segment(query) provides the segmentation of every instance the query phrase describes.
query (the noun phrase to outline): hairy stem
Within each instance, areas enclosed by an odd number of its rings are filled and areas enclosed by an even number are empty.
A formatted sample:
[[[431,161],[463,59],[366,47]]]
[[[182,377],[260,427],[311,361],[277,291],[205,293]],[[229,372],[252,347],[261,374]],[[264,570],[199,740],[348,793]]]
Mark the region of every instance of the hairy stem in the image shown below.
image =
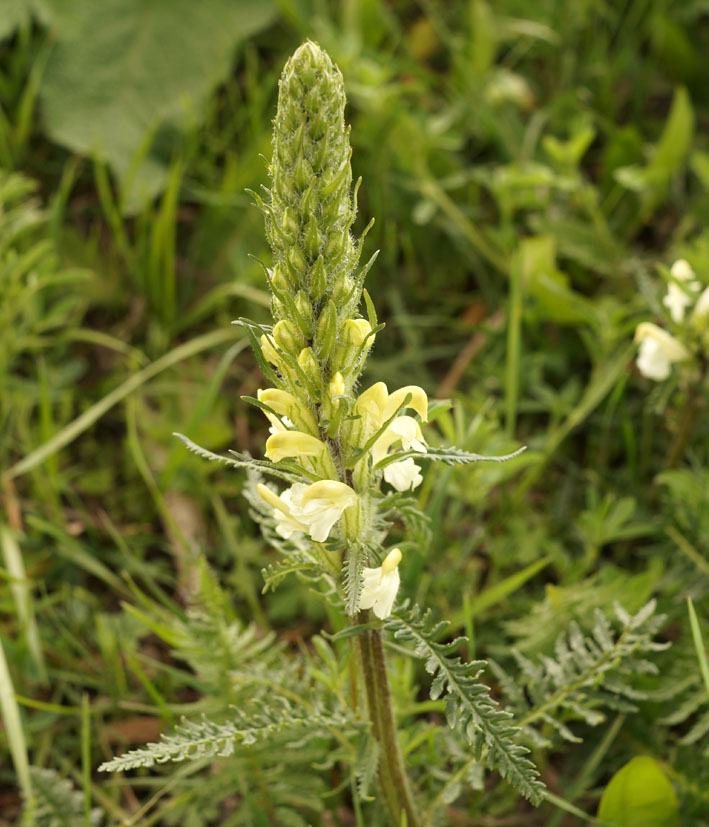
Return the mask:
[[[666,458],[666,468],[675,468],[681,459],[695,426],[704,402],[702,383],[688,391],[687,402],[671,445]]]
[[[367,700],[367,706],[373,734],[379,746],[378,776],[384,800],[392,826],[397,827],[402,824],[402,813],[406,814],[406,827],[419,827],[421,823],[405,768],[399,744],[387,674],[381,632],[377,630],[368,630],[357,637]],[[368,623],[369,612],[361,612],[357,617],[357,623]]]

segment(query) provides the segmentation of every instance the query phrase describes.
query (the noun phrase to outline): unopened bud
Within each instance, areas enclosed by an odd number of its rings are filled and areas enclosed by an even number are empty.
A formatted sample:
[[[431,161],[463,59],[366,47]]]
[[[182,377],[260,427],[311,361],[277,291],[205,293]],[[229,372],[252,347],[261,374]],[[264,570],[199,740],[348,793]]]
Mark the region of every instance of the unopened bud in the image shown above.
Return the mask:
[[[337,340],[337,310],[331,299],[321,313],[318,321],[315,344],[319,355],[323,361],[327,360],[336,344]]]
[[[366,342],[366,347],[370,348],[374,337],[369,335],[372,329],[368,321],[364,319],[348,319],[344,325],[344,337],[346,344],[358,347],[362,346]]]
[[[302,157],[297,161],[295,168],[295,182],[299,189],[303,190],[311,183],[313,176],[313,170],[310,164],[306,158]]]
[[[318,224],[313,214],[311,214],[306,228],[304,242],[305,240],[305,249],[312,261],[319,255],[320,248],[322,245],[322,239],[318,228]]]
[[[280,349],[293,355],[298,354],[305,340],[301,332],[293,322],[286,320],[281,320],[274,326],[273,333],[273,338]]]
[[[276,366],[280,366],[280,356],[272,344],[269,338],[265,334],[261,336],[260,343],[262,352],[265,359],[270,363]]]
[[[282,264],[278,263],[270,270],[270,277],[273,290],[277,292],[287,292],[289,289],[289,282],[287,274]]]
[[[285,233],[291,237],[291,241],[295,241],[297,237],[299,229],[299,224],[295,212],[290,208],[286,208],[284,211],[282,221],[282,228]]]
[[[295,305],[298,316],[298,324],[306,339],[309,339],[312,335],[313,312],[311,304],[307,296],[303,290],[299,290],[295,297]]]
[[[296,245],[292,245],[288,251],[287,257],[288,263],[298,278],[300,279],[304,273],[306,268],[306,260],[300,248]]]
[[[328,389],[331,400],[339,396],[344,396],[346,392],[346,388],[343,376],[339,370],[333,376],[329,384]],[[338,404],[339,400],[335,403]]]
[[[354,288],[354,280],[345,274],[341,274],[334,283],[331,296],[337,305],[342,306],[350,297]]]
[[[313,266],[311,267],[309,275],[309,291],[312,298],[317,302],[323,295],[327,287],[327,274],[323,256],[319,255]]]
[[[319,386],[321,381],[320,369],[318,363],[313,354],[312,348],[307,347],[302,349],[297,359],[298,363],[307,377],[315,386]]]

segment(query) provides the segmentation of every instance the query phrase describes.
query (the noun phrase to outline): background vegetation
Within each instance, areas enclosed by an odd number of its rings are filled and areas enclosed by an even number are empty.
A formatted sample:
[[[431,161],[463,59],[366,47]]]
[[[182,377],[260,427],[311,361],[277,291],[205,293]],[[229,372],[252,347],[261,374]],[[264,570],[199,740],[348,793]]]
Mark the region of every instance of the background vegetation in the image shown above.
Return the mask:
[[[534,810],[493,775],[480,787],[474,771],[431,770],[431,783],[445,783],[443,824],[584,824],[613,773],[635,756],[654,757],[677,793],[682,827],[709,824],[709,703],[690,629],[685,598],[692,597],[704,634],[709,616],[709,423],[705,414],[687,428],[688,390],[638,376],[631,339],[636,323],[661,315],[659,265],[686,256],[705,285],[709,282],[708,5],[700,0],[529,1],[187,0],[11,0],[0,8],[0,574],[2,706],[0,824],[13,823],[30,786],[42,803],[37,824],[353,824],[349,786],[306,745],[295,760],[244,745],[229,759],[113,777],[96,774],[98,763],[158,736],[186,714],[193,718],[239,699],[228,670],[269,668],[274,646],[318,655],[331,665],[322,686],[337,686],[349,641],[332,648],[316,635],[341,628],[342,619],[295,577],[262,596],[262,569],[276,558],[253,528],[241,474],[201,462],[170,436],[177,429],[212,450],[263,451],[265,423],[239,396],[252,395],[263,382],[236,316],[266,320],[268,301],[259,259],[268,260],[261,216],[244,190],[265,183],[278,75],[286,58],[306,36],[317,40],[341,67],[348,92],[355,175],[362,175],[359,227],[376,218],[364,251],[382,250],[367,282],[385,328],[368,363],[368,379],[423,385],[431,396],[456,402],[437,417],[439,440],[488,455],[528,445],[527,453],[505,465],[429,469],[416,497],[431,520],[428,540],[407,551],[402,590],[470,639],[464,655],[494,658],[493,693],[501,695],[507,669],[552,652],[557,635],[574,621],[585,634],[617,601],[634,613],[654,596],[666,618],[659,635],[673,646],[651,656],[659,675],[633,674],[636,695],[561,733],[540,729],[553,748],[532,753],[555,799]],[[395,673],[396,702],[409,729],[407,760],[424,773],[437,765],[437,746],[426,722],[440,718],[441,705],[427,700],[429,677],[403,660]]]

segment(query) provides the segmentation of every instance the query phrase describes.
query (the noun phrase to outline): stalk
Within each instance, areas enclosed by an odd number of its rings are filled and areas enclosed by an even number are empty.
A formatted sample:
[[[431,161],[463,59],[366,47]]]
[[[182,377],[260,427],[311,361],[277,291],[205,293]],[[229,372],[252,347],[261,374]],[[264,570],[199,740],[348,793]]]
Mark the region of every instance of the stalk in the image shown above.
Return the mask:
[[[379,746],[378,776],[384,800],[392,826],[397,827],[402,824],[402,813],[406,814],[406,827],[420,827],[420,819],[404,764],[399,742],[392,704],[382,640],[381,630],[367,630],[357,637],[367,700],[367,706],[373,734]],[[368,623],[370,612],[360,612],[356,619],[356,623]]]
[[[703,379],[698,385],[689,390],[687,402],[666,458],[666,468],[674,468],[679,463],[695,427],[700,413],[704,405]]]
[[[269,399],[298,424],[298,433],[285,438],[293,445],[290,455],[306,462],[329,487],[319,489],[323,496],[354,498],[356,503],[345,505],[340,534],[347,553],[365,557],[364,538],[369,536],[373,522],[370,489],[376,485],[368,459],[352,460],[354,448],[362,453],[370,434],[362,434],[361,416],[355,416],[345,400],[351,399],[373,338],[372,324],[361,317],[359,307],[367,266],[359,267],[363,236],[356,240],[351,231],[356,215],[357,183],[353,188],[349,134],[344,117],[346,101],[342,74],[318,44],[307,41],[291,56],[281,76],[270,166],[271,189],[254,197],[265,216],[266,234],[273,253],[273,266],[267,269],[275,326],[261,341],[262,357],[277,369],[274,377],[287,392],[272,390]],[[383,806],[393,827],[419,827],[420,822],[399,745],[380,631],[368,631],[358,637],[357,645],[372,733],[379,747],[378,773]],[[318,545],[335,573],[341,569],[341,552]],[[349,605],[354,622],[368,623],[369,613]],[[275,495],[264,489],[261,495],[273,502]]]

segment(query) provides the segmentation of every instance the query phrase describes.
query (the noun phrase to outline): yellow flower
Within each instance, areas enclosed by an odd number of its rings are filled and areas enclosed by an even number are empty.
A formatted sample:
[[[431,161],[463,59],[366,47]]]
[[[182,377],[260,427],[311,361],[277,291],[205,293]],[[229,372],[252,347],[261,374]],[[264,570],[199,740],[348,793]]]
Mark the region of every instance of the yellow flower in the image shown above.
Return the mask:
[[[258,389],[257,394],[257,399],[265,404],[281,417],[299,426],[304,426],[310,430],[317,431],[317,424],[313,413],[292,394],[286,391],[274,388],[268,388],[264,390]],[[276,431],[284,430],[281,423],[271,414],[264,412]]]
[[[313,540],[317,542],[323,542],[327,539],[332,528],[342,515],[345,509],[355,506],[358,502],[358,496],[352,488],[344,483],[332,480],[322,480],[308,486],[303,493],[298,508],[294,509],[294,517],[307,526],[307,530]]]
[[[690,358],[690,354],[681,342],[661,328],[651,323],[645,322],[638,325],[634,339],[640,345],[638,354],[637,363],[638,368],[645,377],[658,381],[665,381],[670,375],[672,364],[683,361]]]
[[[355,406],[357,411],[366,422],[369,430],[376,431],[389,419],[404,402],[407,396],[412,396],[406,406],[419,414],[423,422],[427,421],[428,400],[425,391],[418,386],[410,385],[399,389],[390,394],[385,383],[377,382],[361,394],[358,398]]]
[[[337,371],[332,378],[329,384],[329,388],[328,388],[331,399],[337,396],[343,396],[346,392],[346,388],[343,376],[340,371]]]
[[[313,457],[319,457],[327,450],[325,444],[320,440],[306,433],[298,431],[284,431],[271,435],[266,443],[266,456],[273,462],[278,462],[285,458],[306,456]]]
[[[289,539],[296,531],[307,532],[308,527],[297,519],[293,513],[300,503],[303,492],[307,487],[303,484],[297,483],[279,495],[264,484],[258,483],[257,492],[273,509],[273,516],[276,521],[276,532],[285,539]]]
[[[346,343],[359,348],[367,340],[367,347],[371,346],[374,337],[367,338],[371,332],[372,328],[368,321],[363,319],[348,319],[344,324],[344,338]]]
[[[397,548],[391,550],[382,563],[381,567],[371,568],[364,567],[362,571],[363,579],[363,586],[359,603],[360,610],[373,609],[374,614],[380,619],[384,619],[390,616],[395,598],[400,584],[398,566],[402,558],[401,550]]]

